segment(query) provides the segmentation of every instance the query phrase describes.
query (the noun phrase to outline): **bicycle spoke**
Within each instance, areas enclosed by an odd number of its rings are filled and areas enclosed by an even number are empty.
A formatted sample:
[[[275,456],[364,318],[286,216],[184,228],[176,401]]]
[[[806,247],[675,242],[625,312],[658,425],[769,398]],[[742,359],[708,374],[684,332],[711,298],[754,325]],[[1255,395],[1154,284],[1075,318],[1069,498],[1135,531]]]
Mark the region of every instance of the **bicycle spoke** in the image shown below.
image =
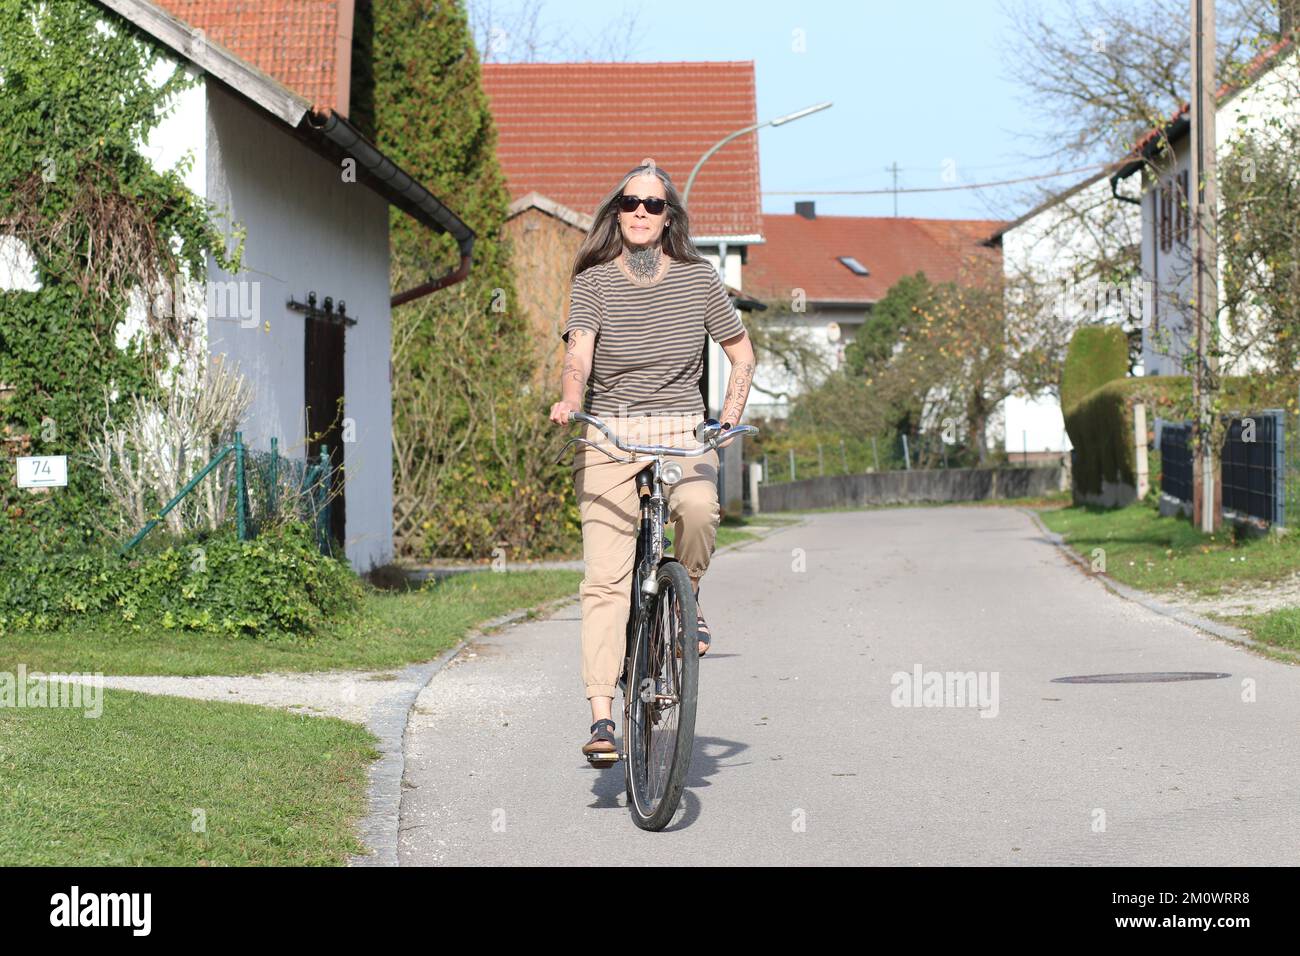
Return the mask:
[[[677,622],[681,619],[676,593],[670,591],[659,603],[652,652],[654,656],[651,669],[655,682],[655,694],[677,698],[680,685],[675,664],[680,643]],[[653,723],[651,757],[648,762],[654,774],[651,793],[656,805],[666,789],[677,740],[676,708],[657,699],[652,705],[655,718]]]
[[[694,611],[688,624],[685,602],[689,601],[689,579],[680,565],[673,563],[660,571],[661,590],[646,609],[646,616],[639,621],[633,656],[636,691],[629,701],[629,789],[635,820],[645,829],[663,829],[678,807],[691,756],[698,684],[696,644],[690,637]]]

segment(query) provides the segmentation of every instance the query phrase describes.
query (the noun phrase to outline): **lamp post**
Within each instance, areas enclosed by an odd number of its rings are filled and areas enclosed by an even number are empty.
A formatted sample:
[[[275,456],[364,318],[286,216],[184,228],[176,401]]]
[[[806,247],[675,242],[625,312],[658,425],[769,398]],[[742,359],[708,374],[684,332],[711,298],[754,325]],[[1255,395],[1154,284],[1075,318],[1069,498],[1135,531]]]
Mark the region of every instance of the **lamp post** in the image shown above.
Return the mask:
[[[702,155],[689,176],[683,195],[683,203],[689,207],[689,197],[692,186],[703,164],[714,154],[729,142],[741,136],[767,126],[776,127],[830,107],[834,104],[830,100],[766,122],[755,124],[736,131],[723,138]]]
[[[682,198],[683,204],[689,208],[689,197],[694,182],[701,168],[706,161],[728,143],[739,137],[767,126],[780,126],[828,108],[834,104],[830,101],[826,101],[768,121],[745,127],[726,136],[715,144],[701,156],[688,178]],[[719,245],[719,274],[725,286],[726,280],[726,265],[727,251],[725,242]]]
[[[717,142],[700,157],[688,178],[682,197],[683,205],[689,208],[689,196],[695,180],[701,168],[708,159],[731,141],[766,126],[779,126],[830,107],[833,102],[828,101],[761,123],[754,124],[733,132]],[[703,367],[702,390],[708,393],[711,381],[710,344],[706,336],[703,348]],[[722,240],[719,244],[719,276],[725,288],[726,276],[727,244]],[[726,497],[724,476],[726,455],[719,457],[719,496],[725,507]],[[731,443],[732,456],[739,456],[738,443]],[[711,396],[705,395],[706,411],[711,405]],[[793,475],[794,465],[792,456],[791,469]]]

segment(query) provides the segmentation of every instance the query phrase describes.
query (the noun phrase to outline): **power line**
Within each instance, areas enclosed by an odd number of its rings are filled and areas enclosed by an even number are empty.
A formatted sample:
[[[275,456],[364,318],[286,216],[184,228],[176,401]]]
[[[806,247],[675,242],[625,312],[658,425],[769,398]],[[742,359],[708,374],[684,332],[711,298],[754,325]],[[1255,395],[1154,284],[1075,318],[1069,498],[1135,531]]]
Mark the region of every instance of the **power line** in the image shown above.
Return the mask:
[[[997,181],[941,187],[875,189],[871,190],[812,190],[790,191],[763,191],[762,195],[793,195],[797,196],[808,195],[884,195],[904,193],[926,193],[980,189],[1048,179],[1106,168],[1115,168],[1119,164],[1111,163],[1097,163],[1067,170]]]

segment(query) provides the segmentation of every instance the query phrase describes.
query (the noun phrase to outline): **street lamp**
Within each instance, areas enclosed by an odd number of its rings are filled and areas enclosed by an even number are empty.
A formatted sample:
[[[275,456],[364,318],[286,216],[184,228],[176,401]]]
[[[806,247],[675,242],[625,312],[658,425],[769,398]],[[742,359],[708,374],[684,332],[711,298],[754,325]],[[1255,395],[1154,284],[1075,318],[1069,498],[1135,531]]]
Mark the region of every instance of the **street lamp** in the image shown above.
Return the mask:
[[[691,188],[702,165],[714,154],[729,142],[741,136],[766,126],[776,127],[830,107],[834,104],[830,100],[766,122],[755,124],[736,131],[725,137],[704,153],[695,166],[688,178],[683,196],[683,204],[688,206]]]
[[[765,126],[779,126],[833,106],[832,101],[827,101],[762,123],[755,124],[733,132],[715,144],[701,156],[688,178],[682,198],[683,205],[689,207],[689,197],[694,181],[704,163],[725,145],[738,137],[755,131]],[[725,502],[725,478],[728,456],[734,462],[739,454],[739,442],[731,442],[728,447],[732,455],[723,454],[719,457],[718,480],[720,499]],[[702,391],[709,392],[712,374],[712,364],[710,360],[710,342],[706,336],[703,348],[703,362]],[[719,261],[718,268],[719,276],[725,287],[726,279],[727,244],[724,240],[719,242]],[[711,406],[710,397],[705,394],[706,410]]]

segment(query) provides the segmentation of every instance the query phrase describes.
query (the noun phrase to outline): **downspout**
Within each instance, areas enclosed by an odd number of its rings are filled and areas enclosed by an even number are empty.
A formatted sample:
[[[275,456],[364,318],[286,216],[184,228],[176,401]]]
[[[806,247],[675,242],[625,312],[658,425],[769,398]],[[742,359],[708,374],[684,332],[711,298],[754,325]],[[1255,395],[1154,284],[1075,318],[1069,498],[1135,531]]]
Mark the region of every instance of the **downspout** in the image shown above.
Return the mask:
[[[392,296],[389,306],[394,308],[423,297],[431,293],[463,281],[467,276],[470,270],[472,255],[463,250],[459,266],[441,277]],[[473,240],[471,236],[470,246]]]
[[[1131,175],[1131,171],[1120,170],[1110,178],[1111,189],[1113,198],[1123,202],[1138,205],[1142,205],[1142,201],[1139,197],[1137,199],[1119,194],[1117,190],[1119,180]]]
[[[457,242],[460,254],[459,265],[442,276],[392,296],[389,306],[397,307],[464,280],[470,272],[475,232],[427,190],[381,153],[349,122],[334,112],[309,114],[308,121],[312,129],[328,139],[347,155],[353,158],[372,177],[397,195],[398,201],[394,203],[414,218],[439,232],[450,233]]]

